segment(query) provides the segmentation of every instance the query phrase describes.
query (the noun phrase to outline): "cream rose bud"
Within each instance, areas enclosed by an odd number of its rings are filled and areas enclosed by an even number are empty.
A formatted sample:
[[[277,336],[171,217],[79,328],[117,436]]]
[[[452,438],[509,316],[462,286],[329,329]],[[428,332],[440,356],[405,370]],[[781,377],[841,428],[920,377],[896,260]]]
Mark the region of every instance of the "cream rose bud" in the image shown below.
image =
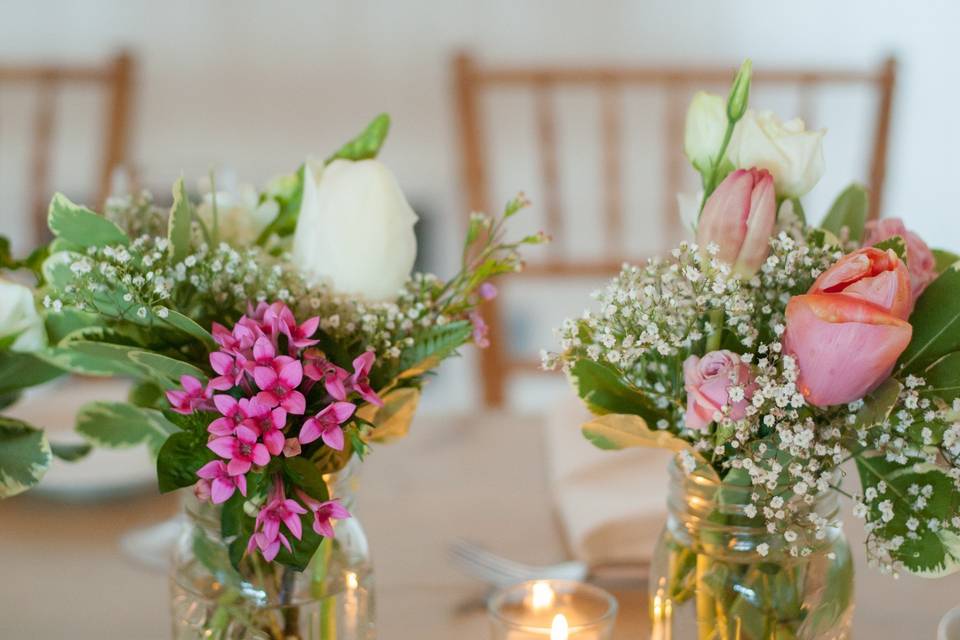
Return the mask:
[[[413,229],[418,217],[407,202],[394,176],[384,164],[373,159],[354,162],[338,159],[327,165],[317,181],[308,163],[305,167],[302,202],[293,243],[293,259],[312,285],[327,279],[336,292],[351,295],[358,295],[370,301],[393,300],[408,279],[416,256],[417,244]]]
[[[6,343],[11,337],[16,336],[10,346],[13,351],[26,352],[39,350],[46,346],[46,336],[43,321],[36,309],[33,292],[27,287],[0,278],[0,342]]]
[[[773,175],[777,194],[784,197],[799,197],[810,191],[824,173],[822,142],[825,130],[807,131],[802,120],[798,117],[783,123],[773,112],[748,110],[736,128],[727,151],[727,156],[737,168],[764,168]]]
[[[722,145],[727,125],[726,105],[723,99],[719,96],[701,91],[695,94],[688,109],[685,128],[684,151],[691,164],[700,172],[708,170]]]

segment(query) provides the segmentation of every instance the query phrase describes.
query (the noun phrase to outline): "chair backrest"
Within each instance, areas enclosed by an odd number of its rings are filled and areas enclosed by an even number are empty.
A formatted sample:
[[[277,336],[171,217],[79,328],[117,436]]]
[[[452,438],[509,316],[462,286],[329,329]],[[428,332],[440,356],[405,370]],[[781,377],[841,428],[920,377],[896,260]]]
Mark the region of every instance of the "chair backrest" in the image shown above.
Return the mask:
[[[110,191],[112,172],[127,162],[134,67],[134,60],[128,52],[120,52],[102,65],[0,64],[0,88],[12,85],[26,85],[37,92],[37,104],[33,117],[29,155],[28,187],[30,212],[36,241],[41,241],[47,236],[46,215],[50,194],[48,182],[52,163],[53,141],[57,117],[57,98],[61,90],[69,86],[92,86],[104,94],[103,146],[95,190],[98,199],[95,205],[102,205]]]
[[[461,144],[462,181],[468,211],[490,211],[489,139],[483,112],[483,97],[493,90],[516,89],[531,93],[533,100],[536,152],[543,189],[539,203],[545,214],[546,231],[556,239],[565,232],[558,165],[558,122],[555,101],[557,90],[575,88],[596,92],[599,99],[602,191],[602,219],[605,247],[599,259],[571,259],[549,249],[547,260],[529,265],[523,273],[540,279],[614,275],[625,259],[637,260],[646,256],[627,255],[623,247],[624,208],[622,164],[624,115],[622,92],[627,89],[653,89],[665,94],[666,102],[662,112],[662,159],[664,187],[659,224],[661,250],[671,247],[682,233],[674,195],[681,190],[685,165],[681,150],[687,99],[692,88],[725,86],[733,76],[733,67],[634,67],[482,66],[468,54],[460,53],[453,60],[455,104]],[[866,87],[875,95],[876,108],[867,168],[871,218],[876,218],[881,207],[896,69],[896,60],[887,57],[877,68],[868,70],[826,69],[756,70],[753,75],[753,87],[785,87],[797,92],[800,113],[807,113],[811,94],[822,87],[842,85]],[[502,306],[497,300],[486,303],[485,311],[493,345],[480,353],[480,371],[485,405],[502,405],[509,374],[538,371],[538,362],[512,355],[503,336]]]

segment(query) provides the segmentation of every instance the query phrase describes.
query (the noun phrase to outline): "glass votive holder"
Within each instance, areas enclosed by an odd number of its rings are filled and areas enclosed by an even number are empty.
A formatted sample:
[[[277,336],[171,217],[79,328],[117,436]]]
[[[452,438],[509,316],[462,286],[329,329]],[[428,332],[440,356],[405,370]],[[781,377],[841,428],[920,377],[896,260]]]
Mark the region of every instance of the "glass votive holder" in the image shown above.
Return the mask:
[[[617,611],[617,601],[612,595],[597,587],[575,581],[557,580],[536,580],[522,583],[499,590],[492,595],[488,602],[488,613],[492,628],[492,640],[611,640]]]

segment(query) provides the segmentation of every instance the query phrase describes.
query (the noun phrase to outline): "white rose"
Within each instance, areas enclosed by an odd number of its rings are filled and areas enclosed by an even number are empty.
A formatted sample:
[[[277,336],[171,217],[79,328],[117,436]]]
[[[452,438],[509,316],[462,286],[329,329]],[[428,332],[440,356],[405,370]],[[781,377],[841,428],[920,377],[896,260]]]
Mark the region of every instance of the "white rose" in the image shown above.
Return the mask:
[[[721,148],[727,125],[726,102],[719,96],[701,91],[695,94],[688,109],[685,128],[684,151],[691,164],[700,172],[707,171]]]
[[[10,347],[14,351],[27,352],[39,350],[46,346],[46,336],[43,321],[37,312],[32,291],[27,287],[0,278],[0,342],[13,336],[17,336]]]
[[[803,121],[798,117],[783,123],[773,112],[748,110],[735,129],[726,155],[737,168],[763,168],[773,174],[777,195],[788,197],[799,197],[810,191],[824,173],[822,142],[826,130],[806,131]]]
[[[334,290],[340,293],[361,296],[370,301],[393,300],[408,279],[416,256],[417,244],[413,229],[418,217],[407,202],[394,176],[382,162],[371,159],[360,161],[335,160],[323,169],[320,179],[316,181],[309,164],[305,166],[302,202],[293,242],[293,259],[312,285],[328,278]]]

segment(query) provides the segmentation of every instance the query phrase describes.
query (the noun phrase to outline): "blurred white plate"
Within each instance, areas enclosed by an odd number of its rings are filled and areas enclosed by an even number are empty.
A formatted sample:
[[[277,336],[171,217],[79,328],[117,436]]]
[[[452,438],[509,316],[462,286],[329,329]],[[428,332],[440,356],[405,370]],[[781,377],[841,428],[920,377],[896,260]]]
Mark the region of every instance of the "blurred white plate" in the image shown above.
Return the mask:
[[[146,492],[156,486],[154,461],[144,445],[132,448],[117,450],[95,449],[84,459],[73,463],[54,458],[48,472],[39,485],[32,490],[33,494],[63,501],[79,502],[121,498]],[[124,401],[131,385],[129,380],[67,377],[30,390],[19,402],[3,412],[46,430],[49,440],[64,444],[82,442],[82,438],[73,431],[75,416],[81,406],[93,400]]]

